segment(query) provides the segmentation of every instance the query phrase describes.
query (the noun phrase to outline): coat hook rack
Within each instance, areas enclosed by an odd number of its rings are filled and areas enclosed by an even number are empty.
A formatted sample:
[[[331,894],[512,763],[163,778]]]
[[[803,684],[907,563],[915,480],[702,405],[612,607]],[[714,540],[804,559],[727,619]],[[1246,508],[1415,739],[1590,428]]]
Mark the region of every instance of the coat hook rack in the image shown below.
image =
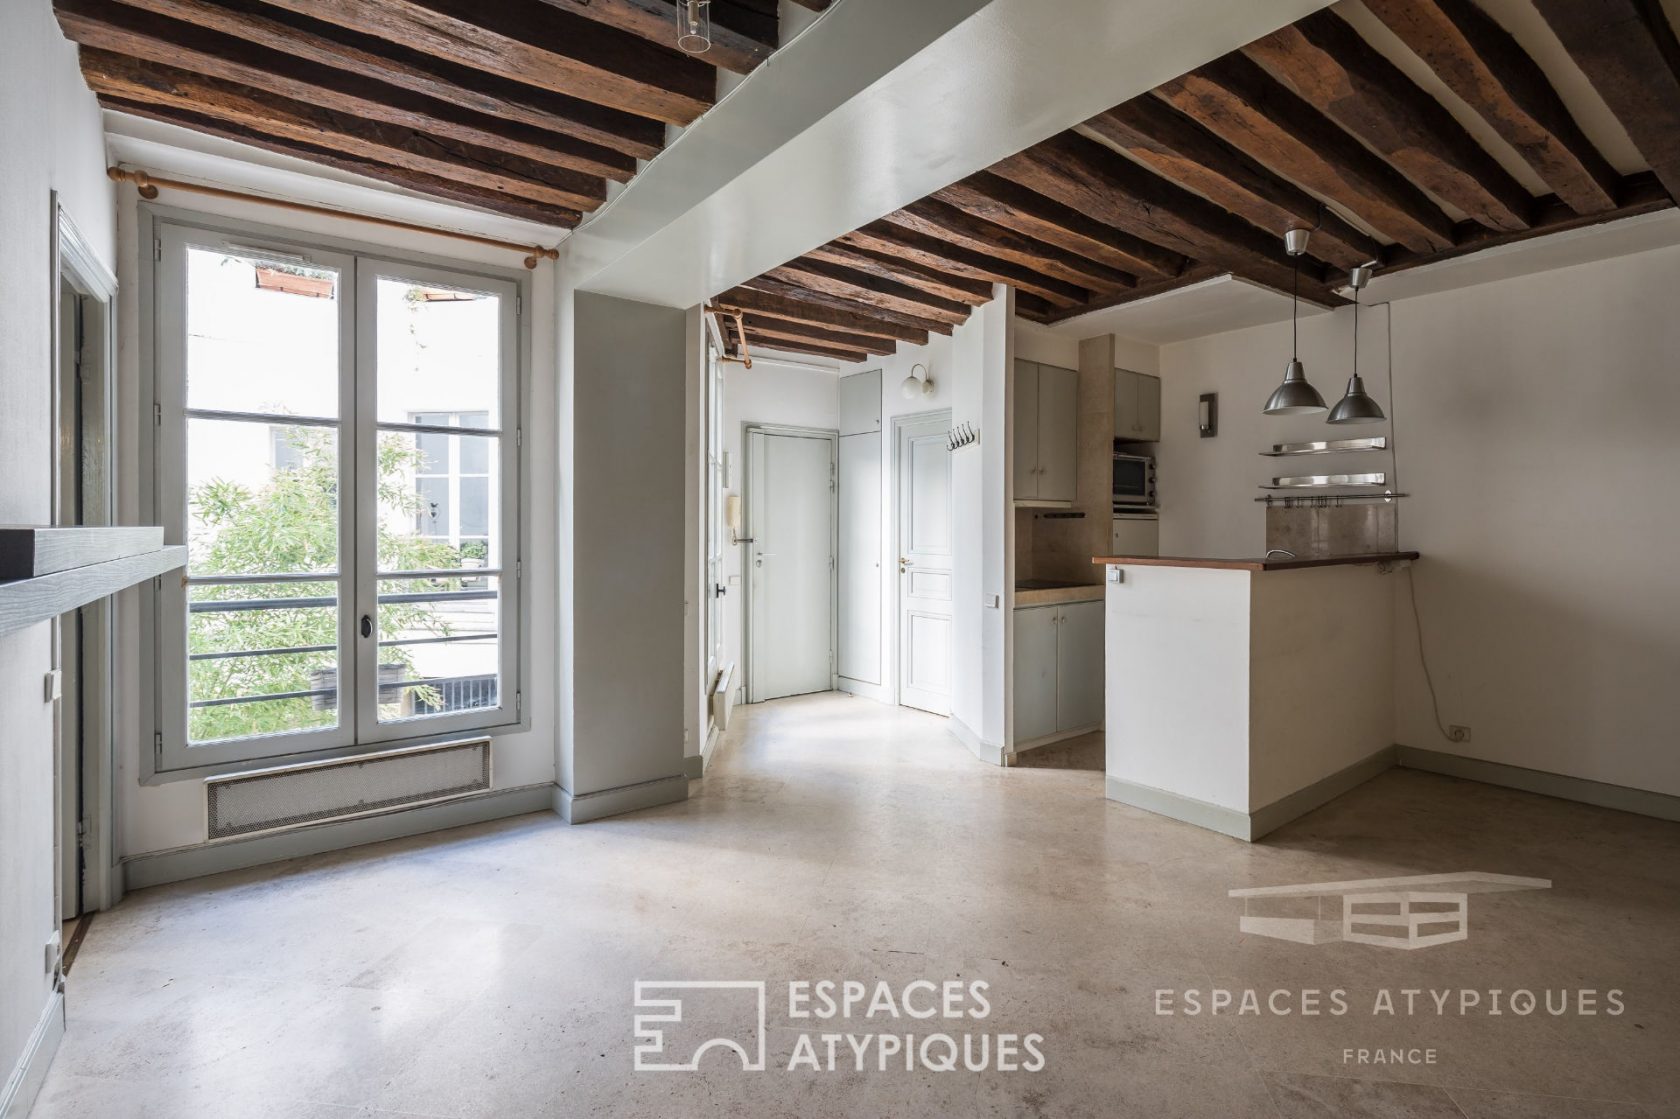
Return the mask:
[[[971,423],[964,422],[953,428],[948,437],[948,451],[953,452],[961,448],[977,444],[980,437],[978,432]]]

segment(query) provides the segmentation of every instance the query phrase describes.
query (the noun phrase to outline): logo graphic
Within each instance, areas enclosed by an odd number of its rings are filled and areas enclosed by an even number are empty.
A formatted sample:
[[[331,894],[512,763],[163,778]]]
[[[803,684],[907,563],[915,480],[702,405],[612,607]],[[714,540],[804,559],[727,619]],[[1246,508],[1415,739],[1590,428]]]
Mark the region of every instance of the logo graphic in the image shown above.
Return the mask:
[[[1323,883],[1232,889],[1228,895],[1245,899],[1240,931],[1310,945],[1338,940],[1412,950],[1463,940],[1468,938],[1468,895],[1474,894],[1550,888],[1551,880],[1481,872],[1464,872]],[[1324,916],[1324,900],[1340,898],[1340,919]],[[1256,902],[1271,913],[1250,914],[1250,905]]]
[[[764,981],[736,980],[700,981],[635,981],[635,1008],[649,1012],[635,1014],[633,1026],[637,1042],[634,1051],[635,1071],[697,1071],[706,1052],[715,1047],[733,1050],[740,1058],[743,1072],[765,1070],[766,988]],[[672,1034],[672,1048],[667,1051],[667,1033]],[[653,997],[662,992],[672,992],[672,997]],[[675,1059],[686,1052],[687,1060]]]

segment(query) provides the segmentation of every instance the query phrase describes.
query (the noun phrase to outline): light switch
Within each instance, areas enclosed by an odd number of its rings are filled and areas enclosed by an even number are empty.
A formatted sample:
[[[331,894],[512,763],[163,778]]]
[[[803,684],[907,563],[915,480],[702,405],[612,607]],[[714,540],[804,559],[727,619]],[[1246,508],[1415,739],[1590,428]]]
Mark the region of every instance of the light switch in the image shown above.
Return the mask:
[[[1110,565],[1107,567],[1108,577],[1107,581],[1112,584],[1120,584],[1124,582],[1124,569],[1117,565]]]
[[[55,669],[45,674],[44,681],[44,695],[43,702],[52,703],[60,699],[62,695],[62,671]]]

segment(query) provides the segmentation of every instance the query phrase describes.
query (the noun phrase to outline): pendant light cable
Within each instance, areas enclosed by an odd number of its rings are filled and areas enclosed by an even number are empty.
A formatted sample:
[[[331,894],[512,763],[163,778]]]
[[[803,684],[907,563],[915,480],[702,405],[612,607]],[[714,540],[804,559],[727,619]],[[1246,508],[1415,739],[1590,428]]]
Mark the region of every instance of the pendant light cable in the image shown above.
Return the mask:
[[[1441,713],[1438,694],[1427,659],[1423,627],[1412,565],[1408,563],[1405,569],[1408,585],[1408,592],[1420,664],[1430,698],[1433,718],[1438,732],[1445,741],[1457,741],[1448,730]],[[1390,436],[1393,443],[1390,449],[1393,490],[1400,492],[1400,475],[1398,457],[1397,399],[1394,374],[1392,315],[1392,300],[1379,304],[1386,309],[1387,335],[1386,341],[1390,404],[1389,409]],[[1401,505],[1395,502],[1396,549],[1400,547],[1400,527]],[[1355,294],[1355,362],[1357,362],[1357,328],[1358,290]]]

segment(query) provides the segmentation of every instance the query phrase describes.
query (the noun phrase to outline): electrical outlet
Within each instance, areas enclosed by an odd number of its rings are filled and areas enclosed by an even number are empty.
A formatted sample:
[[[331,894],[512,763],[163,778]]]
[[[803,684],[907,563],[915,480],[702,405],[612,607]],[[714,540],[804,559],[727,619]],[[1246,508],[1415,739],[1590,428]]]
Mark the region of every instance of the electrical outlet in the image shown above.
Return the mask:
[[[1460,725],[1449,725],[1447,738],[1451,741],[1461,743],[1471,741],[1472,737],[1471,727]]]
[[[60,956],[60,933],[55,931],[45,944],[45,969],[48,975],[56,974],[58,968]]]

